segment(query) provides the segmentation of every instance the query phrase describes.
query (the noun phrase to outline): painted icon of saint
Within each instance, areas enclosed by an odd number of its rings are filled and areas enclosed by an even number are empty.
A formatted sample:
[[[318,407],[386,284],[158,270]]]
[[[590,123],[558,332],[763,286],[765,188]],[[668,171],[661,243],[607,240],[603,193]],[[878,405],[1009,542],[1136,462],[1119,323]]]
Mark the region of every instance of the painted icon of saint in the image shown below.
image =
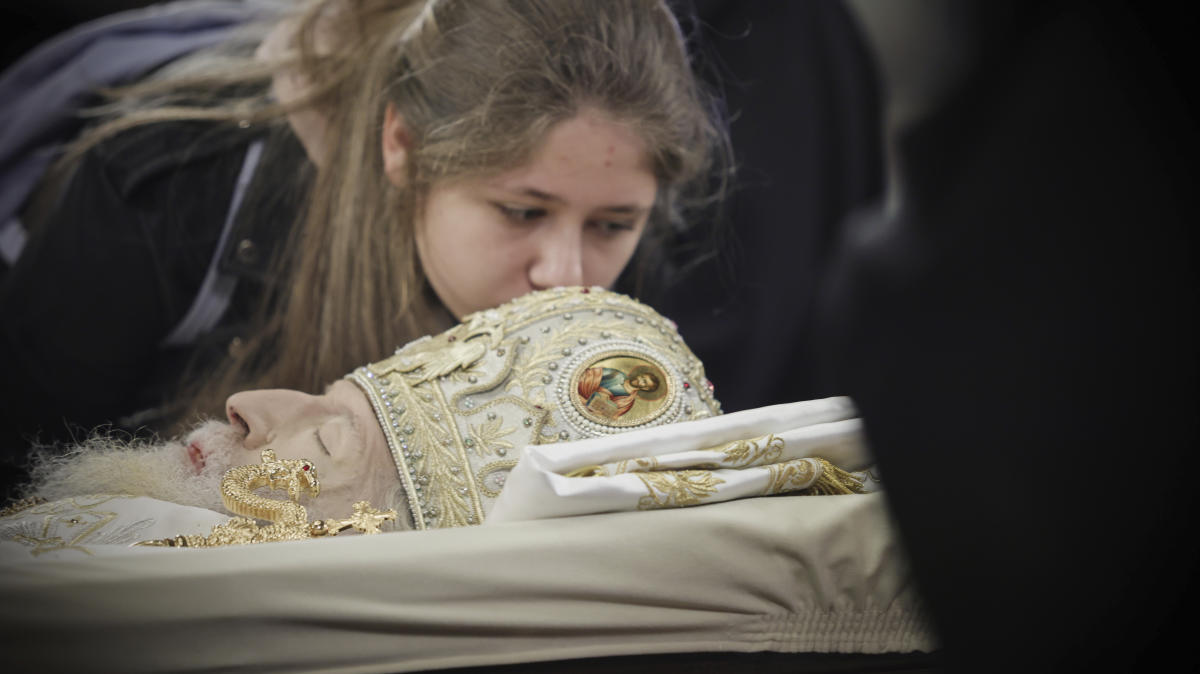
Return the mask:
[[[605,367],[593,367],[586,370],[580,378],[577,391],[589,410],[607,419],[616,419],[629,412],[641,393],[652,393],[657,391],[662,384],[660,376],[646,367],[639,367],[631,370],[628,374],[618,369]]]

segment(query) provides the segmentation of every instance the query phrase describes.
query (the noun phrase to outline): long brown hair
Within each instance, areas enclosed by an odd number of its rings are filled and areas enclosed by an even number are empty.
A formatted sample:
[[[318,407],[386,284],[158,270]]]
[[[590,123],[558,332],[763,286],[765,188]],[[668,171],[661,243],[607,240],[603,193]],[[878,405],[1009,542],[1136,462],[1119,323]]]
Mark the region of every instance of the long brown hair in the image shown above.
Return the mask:
[[[422,196],[437,180],[501,172],[524,163],[550,128],[589,105],[633,129],[646,143],[660,188],[650,230],[666,231],[683,220],[689,207],[720,192],[730,164],[727,139],[716,104],[694,77],[678,24],[662,0],[320,0],[283,19],[295,26],[288,58],[264,63],[252,59],[253,38],[227,48],[214,67],[184,67],[155,81],[117,92],[122,113],[87,136],[77,150],[129,127],[166,119],[210,119],[232,123],[281,123],[285,116],[308,108],[323,117],[328,141],[286,252],[276,264],[278,288],[264,300],[256,332],[188,400],[186,411],[217,412],[223,399],[236,390],[268,386],[313,391],[360,364],[380,359],[402,343],[446,326],[450,318],[428,288],[416,251],[413,218]],[[401,191],[385,179],[380,146],[384,110],[390,102],[401,113],[411,137],[406,188]],[[286,71],[304,78],[305,96],[282,104],[267,95],[271,77]],[[213,100],[196,105],[201,94]]]

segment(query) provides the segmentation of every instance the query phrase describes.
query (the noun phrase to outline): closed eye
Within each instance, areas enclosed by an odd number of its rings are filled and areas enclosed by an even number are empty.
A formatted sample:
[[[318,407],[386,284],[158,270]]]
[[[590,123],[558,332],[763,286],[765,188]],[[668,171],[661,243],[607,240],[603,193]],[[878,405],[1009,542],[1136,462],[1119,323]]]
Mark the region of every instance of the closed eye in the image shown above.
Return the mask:
[[[314,436],[316,440],[318,446],[327,456],[332,457],[332,455],[328,448],[321,438],[319,429],[314,429]]]

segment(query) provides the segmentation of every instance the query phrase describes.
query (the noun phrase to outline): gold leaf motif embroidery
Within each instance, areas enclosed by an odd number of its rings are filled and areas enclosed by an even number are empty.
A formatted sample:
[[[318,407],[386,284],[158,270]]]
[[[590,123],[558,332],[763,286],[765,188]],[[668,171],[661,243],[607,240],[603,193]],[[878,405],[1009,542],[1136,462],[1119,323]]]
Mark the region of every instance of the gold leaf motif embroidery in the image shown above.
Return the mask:
[[[480,368],[481,362],[477,360],[452,371],[448,375],[451,380],[457,383],[473,383],[470,378],[474,377],[477,379],[483,375],[483,370]]]
[[[616,465],[614,471],[619,474],[633,472],[644,472],[656,470],[660,462],[657,457],[652,456],[635,459],[619,461]],[[632,467],[629,465],[632,461]]]
[[[783,440],[772,434],[767,436],[734,442],[719,450],[725,457],[725,461],[732,466],[746,466],[759,465],[776,462],[780,456],[785,445]]]
[[[697,505],[717,492],[718,485],[723,484],[724,480],[715,476],[711,471],[694,470],[634,473],[645,485],[649,494],[640,498],[638,504],[638,510],[646,510],[675,507],[683,507]]]
[[[0,538],[32,547],[31,554],[35,556],[55,550],[71,549],[91,555],[91,551],[83,545],[96,543],[95,537],[118,516],[115,512],[95,510],[97,506],[124,497],[118,496],[82,496],[46,503],[36,504],[19,512],[22,517],[44,516],[40,521],[29,519],[8,527],[0,534]]]
[[[406,373],[414,385],[435,379],[472,366],[490,349],[498,346],[504,335],[502,318],[495,311],[485,311],[470,315],[467,323],[463,323],[436,337],[412,342],[394,356],[384,361],[386,367],[400,373]]]
[[[767,466],[768,470],[768,481],[762,493],[768,495],[800,490],[809,487],[816,478],[816,471],[810,459],[794,459],[784,462]]]
[[[420,394],[416,412],[420,422],[415,437],[417,447],[425,447],[423,459],[414,461],[418,476],[427,475],[428,486],[423,497],[424,509],[438,513],[439,527],[467,526],[481,523],[483,515],[473,479],[468,472],[460,469],[469,464],[454,425],[451,411],[440,388],[430,385],[427,390],[432,393],[427,402]],[[422,491],[422,485],[418,485],[417,491]]]
[[[514,446],[511,442],[501,439],[515,432],[515,428],[502,428],[502,419],[498,417],[493,420],[486,421],[478,426],[468,425],[472,445],[469,449],[472,453],[481,456],[496,454],[498,449],[511,450]]]
[[[820,474],[808,492],[814,495],[837,495],[860,494],[868,493],[860,474],[851,473],[840,468],[823,458],[817,458],[812,460],[817,462],[821,468]]]
[[[536,341],[523,350],[519,358],[520,368],[520,378],[515,377],[506,384],[505,390],[511,392],[515,389],[521,391],[527,398],[532,391],[544,396],[543,390],[547,383],[546,379],[555,377],[559,373],[550,369],[552,364],[562,360],[564,356],[563,351],[579,347],[579,339],[586,339],[593,336],[593,328],[585,326],[580,328],[561,329],[555,332],[552,337]]]
[[[492,462],[483,466],[478,472],[477,479],[481,493],[491,498],[499,497],[509,473],[517,464],[517,460],[503,460]]]

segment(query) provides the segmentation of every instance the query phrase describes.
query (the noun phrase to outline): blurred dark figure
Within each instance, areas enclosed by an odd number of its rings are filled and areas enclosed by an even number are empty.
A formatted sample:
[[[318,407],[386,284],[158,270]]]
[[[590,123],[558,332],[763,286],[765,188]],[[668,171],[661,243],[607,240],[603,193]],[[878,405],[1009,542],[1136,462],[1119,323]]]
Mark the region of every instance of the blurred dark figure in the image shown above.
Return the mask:
[[[960,2],[912,3],[936,17],[934,38],[972,37],[957,63],[924,63],[923,68],[949,74],[895,134],[900,193],[897,211],[859,220],[847,229],[823,295],[821,335],[828,385],[858,401],[899,525],[952,662],[964,671],[1159,671],[1165,664],[1180,672],[1196,660],[1184,619],[1195,574],[1196,329],[1193,237],[1196,139],[1181,51],[1193,22],[1160,4],[1141,12],[1110,2]],[[882,39],[881,63],[902,55],[885,47],[921,44],[910,35]],[[903,101],[911,81],[901,80],[893,93]]]
[[[0,70],[12,64],[25,53],[42,42],[80,23],[117,12],[152,5],[154,0],[42,0],[38,2],[7,2],[0,4],[0,25],[5,26],[4,40],[0,45]]]
[[[728,0],[674,0],[683,28],[707,50],[711,81],[720,83],[726,93],[733,149],[738,167],[735,189],[724,209],[724,233],[716,241],[718,252],[663,292],[644,297],[675,322],[702,361],[726,412],[832,394],[818,388],[810,350],[813,297],[831,251],[837,226],[848,213],[879,198],[883,184],[881,101],[877,73],[860,27],[842,2],[791,2]],[[678,247],[675,264],[688,266],[693,251],[712,252],[710,223],[697,223],[690,244]]]

